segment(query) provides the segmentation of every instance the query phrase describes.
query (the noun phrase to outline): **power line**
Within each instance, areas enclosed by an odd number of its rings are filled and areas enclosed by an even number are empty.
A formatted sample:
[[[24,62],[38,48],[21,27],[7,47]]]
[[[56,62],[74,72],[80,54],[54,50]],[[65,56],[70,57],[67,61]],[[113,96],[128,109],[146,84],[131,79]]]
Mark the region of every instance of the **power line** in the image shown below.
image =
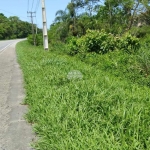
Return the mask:
[[[32,11],[34,3],[34,0],[33,0],[31,10]]]
[[[10,14],[17,16],[21,18],[27,19],[27,17],[19,16],[18,15],[13,13],[6,10],[4,10],[0,8],[0,10],[1,10]]]
[[[28,12],[29,10],[29,0],[28,0],[27,9]]]
[[[36,3],[35,11],[37,12],[39,7],[40,1],[41,0],[37,0],[37,5]]]

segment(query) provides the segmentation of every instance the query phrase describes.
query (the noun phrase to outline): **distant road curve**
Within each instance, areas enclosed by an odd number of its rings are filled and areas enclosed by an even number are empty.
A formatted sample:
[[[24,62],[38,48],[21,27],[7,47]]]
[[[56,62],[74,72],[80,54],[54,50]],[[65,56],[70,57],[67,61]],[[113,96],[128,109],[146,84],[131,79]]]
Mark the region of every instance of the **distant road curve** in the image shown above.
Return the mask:
[[[0,54],[2,52],[8,47],[12,44],[17,41],[19,42],[20,41],[25,39],[16,39],[14,40],[0,40]]]

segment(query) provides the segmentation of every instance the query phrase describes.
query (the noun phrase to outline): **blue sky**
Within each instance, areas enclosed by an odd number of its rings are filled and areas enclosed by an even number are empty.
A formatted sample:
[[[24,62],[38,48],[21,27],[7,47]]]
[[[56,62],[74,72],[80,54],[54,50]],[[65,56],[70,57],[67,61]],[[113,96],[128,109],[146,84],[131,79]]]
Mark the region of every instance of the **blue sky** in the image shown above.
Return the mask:
[[[37,19],[37,21],[38,27],[42,28],[42,19],[41,4],[41,0],[29,0],[29,6],[28,4],[28,0],[4,0],[0,2],[0,13],[3,13],[6,17],[13,16],[18,16],[20,19],[21,20],[30,22],[31,19],[28,17],[27,16],[27,11],[35,11],[37,7],[38,6],[37,12],[36,15],[36,20],[34,17],[34,22],[35,24]],[[47,23],[48,29],[51,23],[52,24],[55,17],[55,14],[57,10],[64,10],[69,2],[71,1],[69,0],[45,0],[46,7]],[[36,4],[39,2],[40,2],[39,5]],[[32,6],[33,4],[33,8]]]

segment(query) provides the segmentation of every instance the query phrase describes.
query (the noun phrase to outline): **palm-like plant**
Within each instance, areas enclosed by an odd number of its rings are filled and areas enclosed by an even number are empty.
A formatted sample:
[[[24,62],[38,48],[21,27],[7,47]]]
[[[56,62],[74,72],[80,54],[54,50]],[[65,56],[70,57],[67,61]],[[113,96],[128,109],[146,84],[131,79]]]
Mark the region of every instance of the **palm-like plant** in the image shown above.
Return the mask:
[[[71,3],[68,4],[66,9],[64,11],[62,10],[58,10],[55,15],[56,15],[56,17],[54,21],[56,23],[63,23],[63,27],[65,27],[64,26],[68,28],[68,32],[71,31],[72,35],[76,35],[76,11],[75,7],[76,8],[75,4],[71,2]],[[61,29],[63,30],[63,28]]]
[[[66,22],[69,17],[69,15],[65,9],[65,11],[61,10],[58,10],[55,15],[56,17],[54,21],[55,22]]]

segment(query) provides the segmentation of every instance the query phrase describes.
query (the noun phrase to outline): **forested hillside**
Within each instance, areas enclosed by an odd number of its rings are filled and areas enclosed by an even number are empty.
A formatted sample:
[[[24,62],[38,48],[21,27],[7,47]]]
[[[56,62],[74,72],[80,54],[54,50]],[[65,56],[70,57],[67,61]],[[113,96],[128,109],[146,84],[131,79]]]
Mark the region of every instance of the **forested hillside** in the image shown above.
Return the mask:
[[[4,15],[5,14],[0,13],[0,40],[9,39],[24,38],[28,36],[30,33],[31,35],[31,24],[27,22],[22,21],[16,16],[12,16],[8,18]]]

